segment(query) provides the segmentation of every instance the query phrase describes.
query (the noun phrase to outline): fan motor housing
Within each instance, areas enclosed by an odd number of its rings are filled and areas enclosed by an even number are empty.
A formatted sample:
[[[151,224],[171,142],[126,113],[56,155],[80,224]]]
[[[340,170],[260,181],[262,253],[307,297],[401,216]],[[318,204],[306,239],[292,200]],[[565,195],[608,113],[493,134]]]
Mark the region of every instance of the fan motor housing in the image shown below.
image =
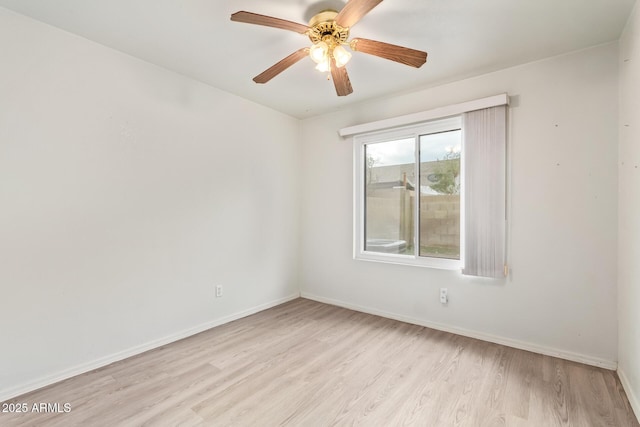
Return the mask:
[[[308,33],[309,38],[313,44],[323,41],[333,44],[346,44],[349,36],[349,28],[345,28],[338,25],[335,21],[338,12],[334,10],[325,10],[315,15],[309,22],[310,29]]]

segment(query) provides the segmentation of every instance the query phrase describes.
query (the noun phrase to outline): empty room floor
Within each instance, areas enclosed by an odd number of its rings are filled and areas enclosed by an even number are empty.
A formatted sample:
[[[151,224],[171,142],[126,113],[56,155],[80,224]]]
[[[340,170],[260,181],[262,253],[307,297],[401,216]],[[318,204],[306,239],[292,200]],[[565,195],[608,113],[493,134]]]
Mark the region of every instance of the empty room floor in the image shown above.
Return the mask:
[[[293,301],[13,399],[9,403],[55,402],[70,405],[69,413],[0,413],[0,426],[225,426],[328,426],[341,425],[396,426],[639,426],[615,372],[319,303],[304,299]]]

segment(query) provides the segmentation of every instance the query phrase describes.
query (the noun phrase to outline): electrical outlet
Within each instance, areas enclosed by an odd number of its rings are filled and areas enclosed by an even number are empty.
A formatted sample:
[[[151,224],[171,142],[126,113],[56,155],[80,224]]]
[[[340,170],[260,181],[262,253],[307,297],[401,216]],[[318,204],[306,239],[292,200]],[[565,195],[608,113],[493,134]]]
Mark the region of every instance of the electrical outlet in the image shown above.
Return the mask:
[[[448,302],[448,292],[447,288],[440,288],[440,302],[443,304],[447,304]]]
[[[221,285],[216,285],[216,297],[222,297],[223,295],[223,286]]]

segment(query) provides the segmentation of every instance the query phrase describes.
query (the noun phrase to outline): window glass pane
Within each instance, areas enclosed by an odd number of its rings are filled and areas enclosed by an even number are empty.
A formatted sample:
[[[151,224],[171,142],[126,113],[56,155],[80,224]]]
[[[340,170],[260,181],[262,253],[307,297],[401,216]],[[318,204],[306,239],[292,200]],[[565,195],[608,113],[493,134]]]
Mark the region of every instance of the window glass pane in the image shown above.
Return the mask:
[[[420,136],[420,221],[419,256],[455,259],[460,259],[460,168],[461,146],[461,130],[450,131]]]
[[[364,172],[365,192],[364,227],[365,251],[376,252],[414,255],[414,238],[415,168],[415,138],[404,139],[370,144],[365,145]]]

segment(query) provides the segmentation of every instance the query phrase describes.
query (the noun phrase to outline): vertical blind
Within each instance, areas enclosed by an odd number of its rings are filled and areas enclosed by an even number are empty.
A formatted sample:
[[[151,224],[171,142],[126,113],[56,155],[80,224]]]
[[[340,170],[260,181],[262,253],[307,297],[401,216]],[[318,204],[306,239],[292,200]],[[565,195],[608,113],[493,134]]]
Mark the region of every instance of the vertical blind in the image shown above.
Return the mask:
[[[463,113],[463,149],[465,154],[464,177],[464,214],[465,231],[463,275],[499,278],[505,275],[506,191],[506,105]]]

